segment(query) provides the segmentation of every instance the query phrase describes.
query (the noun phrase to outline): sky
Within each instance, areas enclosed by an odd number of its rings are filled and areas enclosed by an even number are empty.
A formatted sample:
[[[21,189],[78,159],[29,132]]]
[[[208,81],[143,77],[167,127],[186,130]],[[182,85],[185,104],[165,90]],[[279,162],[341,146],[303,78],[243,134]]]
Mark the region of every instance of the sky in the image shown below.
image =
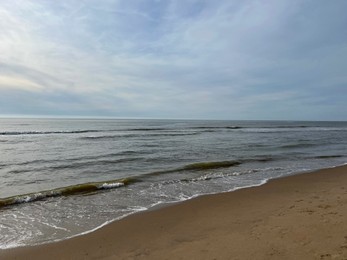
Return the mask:
[[[221,119],[268,120],[347,120],[347,1],[343,0],[131,0],[0,0],[0,116],[92,117]]]

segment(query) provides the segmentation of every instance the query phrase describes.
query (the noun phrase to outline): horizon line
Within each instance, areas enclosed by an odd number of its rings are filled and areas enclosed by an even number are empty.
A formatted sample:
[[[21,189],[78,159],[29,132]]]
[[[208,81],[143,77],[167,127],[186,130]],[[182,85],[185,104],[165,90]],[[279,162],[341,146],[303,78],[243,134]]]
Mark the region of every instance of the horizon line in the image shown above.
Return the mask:
[[[172,118],[166,117],[168,118],[158,117],[127,117],[105,116],[81,116],[73,115],[75,116],[61,115],[0,115],[0,119],[74,119],[79,120],[77,119],[86,120],[187,120],[200,121],[198,120],[205,121],[283,121],[287,121],[291,122],[295,121],[300,122],[306,121],[315,122],[347,122],[347,120],[330,120],[326,119],[322,120],[322,119],[317,120],[313,119],[234,119],[200,118]]]

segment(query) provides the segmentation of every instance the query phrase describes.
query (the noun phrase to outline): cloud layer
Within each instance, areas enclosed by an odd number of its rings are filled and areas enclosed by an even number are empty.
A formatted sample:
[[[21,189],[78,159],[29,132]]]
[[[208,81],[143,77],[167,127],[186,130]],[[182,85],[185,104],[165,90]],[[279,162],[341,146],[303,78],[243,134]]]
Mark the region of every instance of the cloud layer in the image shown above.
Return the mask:
[[[148,0],[142,1],[108,0],[96,1],[3,0],[0,5],[0,115],[93,116],[172,118],[249,119],[281,119],[346,120],[347,102],[347,17],[345,13],[347,2],[343,0],[327,1],[264,0],[240,1],[203,1],[199,0],[173,1]]]

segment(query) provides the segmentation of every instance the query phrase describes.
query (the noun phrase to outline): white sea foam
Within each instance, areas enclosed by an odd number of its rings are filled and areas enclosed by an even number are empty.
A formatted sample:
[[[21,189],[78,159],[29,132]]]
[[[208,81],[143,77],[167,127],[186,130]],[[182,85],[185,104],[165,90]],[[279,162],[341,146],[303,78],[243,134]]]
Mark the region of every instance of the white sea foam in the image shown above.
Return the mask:
[[[11,241],[11,242],[0,244],[0,249],[9,249],[23,246],[26,244],[22,243],[18,242],[20,241]]]
[[[101,188],[104,189],[110,189],[123,186],[125,185],[124,183],[120,183],[116,182],[118,183],[105,183],[101,185]]]

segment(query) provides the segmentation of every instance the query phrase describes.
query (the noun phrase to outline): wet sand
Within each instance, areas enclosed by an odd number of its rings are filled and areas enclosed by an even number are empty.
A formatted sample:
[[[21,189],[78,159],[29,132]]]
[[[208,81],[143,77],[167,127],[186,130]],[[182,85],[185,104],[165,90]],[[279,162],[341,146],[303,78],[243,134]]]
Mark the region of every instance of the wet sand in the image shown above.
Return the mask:
[[[0,259],[156,259],[343,259],[347,259],[347,166],[333,168],[277,179],[259,187],[249,188],[222,194],[202,196],[185,202],[133,215],[110,224],[92,233],[63,241],[39,246],[0,250]]]

